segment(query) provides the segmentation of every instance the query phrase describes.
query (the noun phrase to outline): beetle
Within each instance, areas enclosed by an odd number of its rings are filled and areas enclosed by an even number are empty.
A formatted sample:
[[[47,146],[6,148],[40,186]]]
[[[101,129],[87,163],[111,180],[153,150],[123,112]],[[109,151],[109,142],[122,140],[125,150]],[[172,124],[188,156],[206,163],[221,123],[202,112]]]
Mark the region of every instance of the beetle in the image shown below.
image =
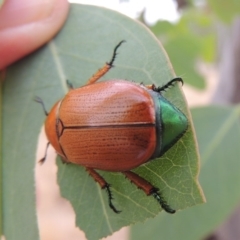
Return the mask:
[[[112,193],[110,189],[110,185],[95,169],[116,172],[120,172],[126,176],[131,182],[144,191],[146,195],[152,195],[159,203],[164,210],[169,213],[175,213],[175,210],[171,208],[163,198],[158,189],[142,177],[131,171],[133,169],[153,159],[160,157],[176,143],[184,134],[188,127],[188,121],[185,115],[175,106],[162,96],[162,92],[177,82],[183,83],[183,79],[176,77],[161,87],[157,87],[154,85],[145,85],[123,80],[111,80],[100,82],[96,82],[112,68],[117,54],[117,50],[124,41],[121,41],[114,49],[111,61],[107,63],[92,76],[83,87],[74,89],[71,83],[67,81],[70,91],[60,100],[54,105],[49,113],[46,110],[43,102],[38,96],[34,100],[41,104],[47,117],[45,121],[45,131],[49,142],[48,142],[44,156],[40,161],[42,164],[46,159],[48,147],[50,143],[62,158],[63,162],[77,164],[83,166],[92,178],[99,184],[101,188],[107,191],[110,208],[116,213],[122,212],[115,208],[112,202]]]

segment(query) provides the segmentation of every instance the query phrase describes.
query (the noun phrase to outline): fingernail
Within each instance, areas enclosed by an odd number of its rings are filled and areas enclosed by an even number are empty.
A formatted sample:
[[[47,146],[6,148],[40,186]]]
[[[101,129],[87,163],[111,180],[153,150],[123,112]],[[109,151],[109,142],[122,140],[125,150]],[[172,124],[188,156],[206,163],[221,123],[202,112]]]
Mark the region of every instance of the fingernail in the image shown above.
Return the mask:
[[[16,0],[5,0],[4,4],[0,10],[0,29],[6,28],[13,27],[26,24],[30,22],[38,21],[51,15],[53,8],[56,3],[56,0],[20,0],[22,1]]]

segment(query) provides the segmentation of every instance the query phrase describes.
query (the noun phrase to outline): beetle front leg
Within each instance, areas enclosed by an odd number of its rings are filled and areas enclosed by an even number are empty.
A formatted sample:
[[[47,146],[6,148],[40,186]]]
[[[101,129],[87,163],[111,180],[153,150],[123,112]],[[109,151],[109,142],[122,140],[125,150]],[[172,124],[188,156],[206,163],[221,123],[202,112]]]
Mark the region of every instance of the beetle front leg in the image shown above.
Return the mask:
[[[159,203],[163,209],[167,212],[172,214],[176,212],[176,211],[169,206],[163,198],[159,192],[158,188],[155,187],[150,183],[146,180],[135,173],[130,171],[124,171],[126,172],[122,172],[127,178],[139,188],[143,190],[147,196],[152,195]]]
[[[172,85],[176,82],[181,82],[183,86],[183,82],[182,78],[178,77],[177,77],[175,78],[174,78],[161,87],[154,87],[156,88],[152,90],[158,92],[159,92],[159,93],[163,91],[164,91],[171,86],[174,86]]]
[[[93,169],[91,168],[86,168],[86,170],[89,174],[95,181],[99,183],[99,184],[102,189],[106,189],[108,195],[109,205],[112,210],[116,213],[120,213],[122,211],[117,210],[113,204],[112,201],[113,199],[112,194],[110,188],[110,184],[108,184],[102,176]]]
[[[175,78],[171,80],[161,87],[156,87],[154,84],[150,85],[143,85],[150,90],[154,90],[153,91],[161,93],[163,91],[164,91],[171,86],[174,86],[172,85],[176,82],[181,82],[183,86],[183,82],[182,78],[178,77]]]
[[[143,86],[149,89],[149,90],[153,90],[157,87],[153,84],[151,85],[145,85]]]

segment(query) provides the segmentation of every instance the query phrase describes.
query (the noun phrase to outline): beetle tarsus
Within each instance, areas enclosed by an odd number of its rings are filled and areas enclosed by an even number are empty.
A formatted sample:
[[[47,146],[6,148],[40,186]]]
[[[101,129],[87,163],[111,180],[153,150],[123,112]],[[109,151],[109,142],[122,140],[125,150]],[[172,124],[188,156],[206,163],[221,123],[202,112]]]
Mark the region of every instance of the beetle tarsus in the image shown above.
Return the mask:
[[[114,49],[112,58],[110,62],[107,62],[107,66],[108,65],[111,67],[113,67],[113,63],[115,60],[118,53],[117,54],[117,50],[121,45],[123,43],[127,41],[123,40],[119,42],[119,43]]]
[[[183,82],[182,78],[178,77],[177,77],[173,79],[167,83],[163,86],[161,87],[155,87],[153,84],[153,90],[160,93],[160,92],[164,91],[171,86],[174,86],[172,85],[176,82],[181,82],[183,86]]]
[[[156,199],[164,210],[169,213],[173,214],[177,211],[173,209],[166,203],[166,202],[158,191],[157,187],[156,189],[155,187],[152,191],[151,195]]]
[[[120,213],[122,211],[117,210],[113,204],[112,202],[113,198],[112,193],[110,189],[110,184],[106,182],[104,178],[97,172],[94,169],[86,167],[86,170],[93,179],[100,185],[101,189],[106,189],[108,196],[109,207],[116,213]]]
[[[44,157],[38,161],[41,166],[45,161],[45,157]]]
[[[34,101],[41,104],[43,108],[45,115],[48,116],[48,112],[47,112],[44,104],[42,99],[40,97],[36,96],[34,99]]]
[[[39,160],[39,164],[41,164],[41,165],[45,162],[47,155],[47,151],[50,144],[50,142],[48,142],[46,146],[45,153],[43,158]]]
[[[106,189],[108,196],[109,203],[109,207],[116,213],[120,213],[122,211],[117,210],[113,204],[112,202],[113,198],[112,193],[110,189],[110,184],[107,184],[103,187]]]

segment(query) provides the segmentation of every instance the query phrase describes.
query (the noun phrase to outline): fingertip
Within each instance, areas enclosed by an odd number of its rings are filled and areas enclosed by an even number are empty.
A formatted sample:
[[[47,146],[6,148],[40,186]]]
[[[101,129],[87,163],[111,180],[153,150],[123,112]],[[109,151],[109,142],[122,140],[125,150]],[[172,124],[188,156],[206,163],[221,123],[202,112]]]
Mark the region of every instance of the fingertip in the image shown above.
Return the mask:
[[[69,4],[67,0],[53,0],[49,1],[35,0],[34,1],[28,0],[6,0],[0,11],[0,70],[4,68],[12,63],[30,53],[41,46],[48,41],[60,30],[66,19],[68,14]]]

